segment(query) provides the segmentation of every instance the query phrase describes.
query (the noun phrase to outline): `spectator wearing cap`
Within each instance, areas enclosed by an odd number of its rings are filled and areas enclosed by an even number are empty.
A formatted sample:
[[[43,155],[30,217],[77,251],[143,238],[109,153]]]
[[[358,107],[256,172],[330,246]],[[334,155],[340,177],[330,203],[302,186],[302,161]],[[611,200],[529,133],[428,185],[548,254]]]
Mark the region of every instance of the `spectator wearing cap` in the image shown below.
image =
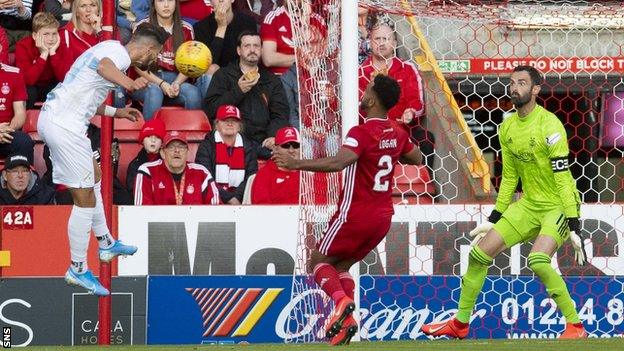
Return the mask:
[[[151,162],[160,159],[160,151],[166,132],[166,128],[164,122],[159,119],[153,119],[146,122],[143,126],[138,137],[138,141],[143,146],[135,158],[130,163],[128,166],[126,178],[126,187],[131,194],[134,194],[134,190],[135,182],[138,170],[141,165],[147,162]]]
[[[241,205],[246,184],[249,176],[256,173],[258,168],[256,151],[251,142],[241,134],[242,124],[240,110],[234,105],[223,105],[218,108],[216,113],[215,130],[208,134],[200,144],[197,153],[196,162],[204,166],[214,175],[221,200],[224,204]]]
[[[282,204],[286,205],[299,203],[299,196],[300,170],[289,170],[278,167],[272,160],[268,160],[267,165],[258,171],[252,184],[251,199],[251,204]],[[275,148],[279,148],[286,149],[295,158],[300,158],[300,139],[299,132],[293,127],[285,127],[277,131],[275,140],[276,142]]]
[[[140,165],[136,179],[134,205],[182,205],[219,204],[219,194],[215,183],[210,173],[203,165],[187,162],[188,152],[188,144],[185,134],[177,131],[170,131],[164,138],[163,146],[160,151],[161,159]]]
[[[40,205],[55,204],[55,192],[53,188],[41,182],[38,176],[32,169],[31,164],[27,156],[19,154],[13,154],[7,158],[0,182],[0,205]]]

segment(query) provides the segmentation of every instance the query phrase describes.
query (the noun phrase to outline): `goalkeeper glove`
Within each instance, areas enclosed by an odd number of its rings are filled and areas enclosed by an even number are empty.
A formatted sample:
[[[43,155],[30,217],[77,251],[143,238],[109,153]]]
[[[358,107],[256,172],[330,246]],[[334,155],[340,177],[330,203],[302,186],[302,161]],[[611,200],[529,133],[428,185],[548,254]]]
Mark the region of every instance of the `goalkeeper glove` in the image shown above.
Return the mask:
[[[470,244],[472,247],[476,246],[483,238],[487,233],[488,231],[492,229],[494,224],[501,218],[502,214],[496,210],[493,210],[488,218],[488,220],[480,224],[471,231],[469,233],[470,237],[474,238]]]
[[[585,249],[584,243],[584,239],[580,233],[580,223],[578,218],[568,218],[568,224],[570,231],[570,237],[573,247],[575,251],[575,261],[580,265],[584,265],[587,261],[587,255]]]

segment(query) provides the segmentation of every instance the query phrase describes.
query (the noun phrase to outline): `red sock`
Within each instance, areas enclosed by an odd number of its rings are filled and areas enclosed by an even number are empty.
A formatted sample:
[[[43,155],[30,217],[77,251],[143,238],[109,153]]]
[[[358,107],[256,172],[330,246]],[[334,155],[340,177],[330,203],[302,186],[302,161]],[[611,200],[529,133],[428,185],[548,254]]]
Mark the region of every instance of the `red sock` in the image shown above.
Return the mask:
[[[345,293],[349,298],[354,299],[354,295],[355,283],[353,279],[353,278],[348,271],[346,272],[342,272],[338,274],[340,281],[341,285]]]
[[[334,267],[326,263],[322,263],[315,266],[314,271],[314,276],[315,282],[319,285],[321,289],[331,297],[334,302],[337,302],[345,296],[346,296],[345,292],[342,287],[337,271]]]

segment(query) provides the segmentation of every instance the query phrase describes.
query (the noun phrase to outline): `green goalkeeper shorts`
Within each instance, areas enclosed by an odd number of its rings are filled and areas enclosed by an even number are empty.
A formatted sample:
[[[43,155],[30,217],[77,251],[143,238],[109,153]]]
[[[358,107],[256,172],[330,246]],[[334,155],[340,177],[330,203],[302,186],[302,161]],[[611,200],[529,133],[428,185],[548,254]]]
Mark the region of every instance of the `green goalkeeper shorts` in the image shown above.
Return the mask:
[[[524,201],[520,200],[510,205],[506,211],[502,214],[502,218],[493,227],[502,237],[508,249],[518,243],[532,241],[540,234],[548,236],[555,240],[558,248],[569,238],[569,232],[566,217],[562,209],[558,208],[547,210],[538,210],[530,209]]]

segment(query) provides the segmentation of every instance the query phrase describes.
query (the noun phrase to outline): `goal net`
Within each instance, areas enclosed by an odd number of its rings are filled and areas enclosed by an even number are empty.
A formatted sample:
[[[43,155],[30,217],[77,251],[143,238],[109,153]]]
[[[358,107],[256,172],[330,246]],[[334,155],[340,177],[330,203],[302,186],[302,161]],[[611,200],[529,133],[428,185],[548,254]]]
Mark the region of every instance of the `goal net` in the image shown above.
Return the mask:
[[[501,178],[502,165],[497,127],[514,110],[507,90],[509,73],[516,65],[531,65],[541,70],[546,78],[537,101],[560,118],[567,131],[570,148],[570,166],[582,199],[582,232],[586,239],[590,264],[580,267],[574,264],[572,247],[568,242],[555,254],[552,264],[564,276],[588,332],[595,337],[621,336],[624,317],[624,255],[621,251],[623,241],[624,155],[624,5],[615,1],[420,1],[416,0],[396,1],[364,0],[359,2],[360,58],[364,65],[374,45],[371,33],[382,24],[392,29],[396,56],[417,68],[422,84],[424,111],[407,124],[413,139],[426,153],[426,164],[418,167],[398,166],[394,175],[395,218],[387,238],[351,273],[358,273],[359,337],[364,340],[383,340],[425,338],[419,331],[422,324],[446,319],[456,312],[461,275],[466,271],[470,247],[467,233],[490,214]],[[342,121],[354,117],[341,115],[341,89],[359,89],[340,85],[340,0],[288,0],[298,64],[301,129],[303,158],[317,158],[335,154],[340,146]],[[525,262],[531,243],[516,246],[496,258],[475,308],[469,337],[488,338],[554,337],[564,329],[565,320]],[[293,306],[289,328],[289,342],[322,341],[324,318],[333,306],[310,278],[306,260],[335,210],[341,187],[340,174],[303,173],[296,276],[293,283]],[[391,74],[377,67],[374,73]]]

